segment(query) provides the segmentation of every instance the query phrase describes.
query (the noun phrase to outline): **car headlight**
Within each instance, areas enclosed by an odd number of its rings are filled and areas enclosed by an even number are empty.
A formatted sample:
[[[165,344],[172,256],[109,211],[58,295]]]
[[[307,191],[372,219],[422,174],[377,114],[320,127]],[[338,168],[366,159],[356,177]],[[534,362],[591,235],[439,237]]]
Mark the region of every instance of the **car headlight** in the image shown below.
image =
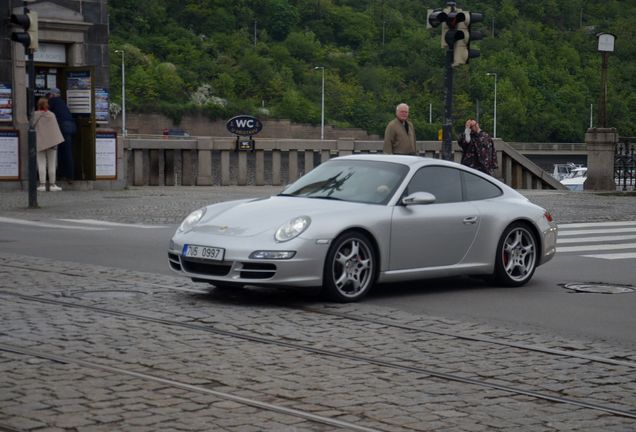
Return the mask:
[[[292,219],[278,228],[276,232],[274,237],[277,242],[285,242],[290,240],[298,236],[308,228],[312,220],[307,216],[300,216]]]
[[[206,212],[206,208],[201,208],[196,210],[191,213],[185,218],[181,224],[178,229],[179,232],[185,232],[189,231],[199,222]]]

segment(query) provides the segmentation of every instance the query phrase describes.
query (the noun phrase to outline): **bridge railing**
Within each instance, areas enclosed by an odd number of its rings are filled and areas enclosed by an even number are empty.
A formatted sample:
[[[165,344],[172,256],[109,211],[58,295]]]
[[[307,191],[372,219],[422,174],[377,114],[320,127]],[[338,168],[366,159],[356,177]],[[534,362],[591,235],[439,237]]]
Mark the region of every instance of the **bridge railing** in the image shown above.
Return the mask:
[[[127,136],[124,140],[124,164],[126,172],[126,184],[134,186],[171,185],[201,186],[220,185],[282,185],[290,183],[319,164],[333,157],[361,153],[382,153],[383,143],[379,141],[364,141],[348,139],[332,140],[268,139],[256,139],[256,151],[236,151],[236,140],[232,138],[198,137],[180,137],[176,139],[164,136]],[[565,189],[557,180],[502,140],[495,140],[499,168],[494,175],[515,189]],[[441,158],[441,143],[434,141],[417,141],[420,156]],[[453,159],[459,163],[462,152],[457,144],[453,142]]]
[[[615,180],[617,186],[617,190],[627,191],[630,190],[632,191],[636,189],[636,137],[619,137],[615,150],[614,168]]]

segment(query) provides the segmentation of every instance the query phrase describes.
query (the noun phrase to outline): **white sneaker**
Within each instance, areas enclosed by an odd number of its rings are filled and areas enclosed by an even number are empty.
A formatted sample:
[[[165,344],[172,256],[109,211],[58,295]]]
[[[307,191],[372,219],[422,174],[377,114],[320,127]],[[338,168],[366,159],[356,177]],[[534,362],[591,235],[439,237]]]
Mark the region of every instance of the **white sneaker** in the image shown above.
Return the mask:
[[[37,191],[40,192],[45,192],[46,190],[46,186],[44,184],[40,184],[37,188]]]
[[[58,186],[55,184],[54,184],[49,187],[49,190],[52,192],[62,191],[62,188]]]

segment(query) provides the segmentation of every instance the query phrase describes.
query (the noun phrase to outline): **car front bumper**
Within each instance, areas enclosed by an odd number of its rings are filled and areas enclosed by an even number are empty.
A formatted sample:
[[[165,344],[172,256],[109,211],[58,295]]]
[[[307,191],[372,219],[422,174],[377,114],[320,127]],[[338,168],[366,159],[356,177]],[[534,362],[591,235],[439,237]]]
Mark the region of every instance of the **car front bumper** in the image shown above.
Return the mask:
[[[218,236],[207,238],[202,242],[198,239],[193,240],[176,234],[171,241],[168,252],[169,265],[172,270],[184,276],[197,280],[238,285],[285,286],[310,287],[321,286],[324,262],[329,244],[312,240],[297,238],[289,242],[277,244],[266,244],[261,248],[254,246],[259,243],[252,238],[241,239]],[[213,245],[226,251],[223,261],[187,257],[183,255],[184,244]],[[253,259],[249,256],[256,250],[291,250],[296,253],[291,259]]]

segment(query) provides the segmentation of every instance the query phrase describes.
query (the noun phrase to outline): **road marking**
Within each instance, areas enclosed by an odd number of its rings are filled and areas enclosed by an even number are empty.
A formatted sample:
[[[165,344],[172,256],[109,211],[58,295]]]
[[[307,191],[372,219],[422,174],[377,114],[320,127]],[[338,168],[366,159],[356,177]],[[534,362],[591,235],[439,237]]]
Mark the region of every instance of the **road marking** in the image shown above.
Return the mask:
[[[0,217],[0,222],[11,224],[25,225],[30,226],[34,226],[44,228],[69,229],[81,230],[94,231],[100,231],[107,230],[107,228],[92,227],[72,226],[55,224],[47,223],[48,222],[32,221],[19,219]]]
[[[612,260],[619,259],[632,259],[636,258],[636,252],[627,252],[625,253],[603,254],[585,255],[581,255],[584,257],[604,259]]]
[[[559,229],[563,228],[567,229],[572,228],[597,227],[610,226],[636,226],[636,221],[614,221],[612,222],[601,222],[579,223],[572,223],[558,224]]]
[[[620,244],[600,245],[578,246],[561,247],[557,247],[557,252],[569,252],[592,251],[608,250],[629,249],[636,249],[636,243],[627,243],[625,244]]]
[[[610,260],[627,259],[632,259],[636,258],[636,252],[631,251],[612,253],[610,251],[631,249],[636,251],[636,243],[626,243],[636,239],[636,235],[628,234],[636,232],[636,221],[612,221],[610,222],[602,222],[559,224],[559,229],[557,241],[557,252],[562,253],[572,253],[597,252],[608,251],[607,253],[589,254],[579,254],[584,257]],[[609,234],[607,235],[595,235],[597,234]]]
[[[585,234],[613,234],[629,232],[636,232],[636,228],[620,228],[598,229],[576,230],[563,230],[559,228],[558,236],[569,236]]]
[[[619,241],[628,240],[632,240],[636,239],[636,235],[626,235],[624,236],[600,236],[588,237],[574,238],[558,239],[557,244],[582,243],[590,242],[588,243],[601,242]]]
[[[155,225],[135,224],[121,223],[105,221],[90,219],[57,219],[57,220],[74,223],[78,223],[90,225],[98,225],[116,227],[127,227],[147,229],[166,228],[169,226],[161,225]]]

